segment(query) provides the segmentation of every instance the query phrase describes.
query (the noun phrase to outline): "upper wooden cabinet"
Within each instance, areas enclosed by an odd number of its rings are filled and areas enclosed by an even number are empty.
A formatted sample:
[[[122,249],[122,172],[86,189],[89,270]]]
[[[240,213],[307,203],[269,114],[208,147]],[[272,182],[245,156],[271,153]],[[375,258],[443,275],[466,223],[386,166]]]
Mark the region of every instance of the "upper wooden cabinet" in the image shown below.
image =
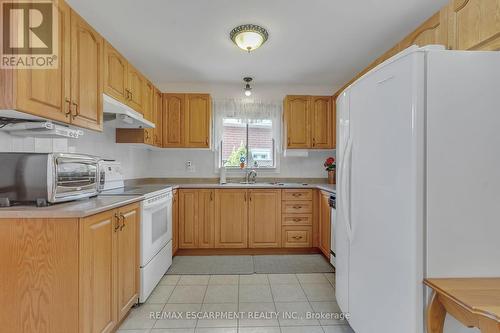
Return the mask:
[[[72,124],[83,127],[102,131],[103,113],[102,115],[103,102],[102,98],[103,86],[103,38],[87,23],[77,14],[71,10],[71,104],[74,109],[72,113]]]
[[[402,50],[412,45],[425,46],[435,44],[448,45],[448,21],[447,10],[444,9],[434,15],[425,22],[403,40],[400,43],[398,49]],[[384,57],[387,59],[392,55]]]
[[[284,103],[284,121],[285,147],[288,149],[328,149],[335,148],[335,110],[334,110],[331,96],[286,96]]]
[[[153,133],[153,144],[158,147],[162,147],[163,143],[163,112],[162,93],[157,89],[155,89],[154,94],[153,122],[155,123],[155,127]]]
[[[185,145],[184,129],[184,120],[185,98],[185,94],[163,94],[163,146],[167,148],[182,147]]]
[[[248,222],[249,230],[248,235],[250,248],[277,248],[281,247],[281,190],[265,189],[253,189],[248,191],[249,201],[248,216],[249,214]]]
[[[210,95],[206,94],[186,94],[185,125],[185,138],[186,147],[191,148],[206,148],[210,147],[211,114],[211,102]]]
[[[128,83],[128,62],[118,51],[114,49],[110,43],[105,42],[104,71],[104,92],[108,95],[126,104],[128,99],[127,91]]]
[[[187,148],[210,148],[211,119],[211,99],[209,94],[179,94],[165,93],[163,97],[163,147],[168,148],[180,147]]]
[[[11,109],[48,119],[94,130],[102,130],[103,115],[102,110],[103,75],[103,38],[77,14],[68,7],[63,1],[58,1],[56,5],[59,20],[58,39],[59,54],[57,59],[59,68],[49,70],[45,69],[0,70],[2,89],[0,96],[0,109]]]
[[[459,50],[500,50],[500,0],[452,0],[448,7],[449,17],[449,39],[451,48]]]
[[[451,0],[448,4],[422,24],[402,40],[360,72],[333,95],[337,96],[352,83],[371,69],[397,53],[412,45],[424,46],[431,44],[440,44],[450,49],[459,50],[491,50],[496,51],[500,50],[500,0]]]
[[[70,85],[71,42],[70,31],[71,33],[70,22],[71,12],[68,6],[63,2],[57,2],[57,8],[59,28],[58,35],[58,49],[57,68],[49,70],[41,69],[10,70],[0,69],[1,84],[0,103],[0,109],[14,109],[37,116],[61,122],[70,123],[71,102]]]
[[[311,143],[312,148],[323,149],[334,148],[335,146],[335,111],[331,96],[311,96],[311,113],[310,117],[312,142]]]
[[[286,147],[289,148],[309,148],[311,140],[309,120],[310,114],[309,110],[310,108],[309,104],[310,100],[309,96],[286,96],[284,103],[284,119]]]
[[[247,248],[248,244],[248,194],[246,189],[216,189],[215,194],[215,248]]]
[[[146,83],[144,78],[140,72],[136,70],[133,66],[129,64],[127,73],[128,83],[127,90],[128,100],[127,104],[135,110],[140,113],[144,113],[144,110],[146,99],[144,95],[145,90],[144,88]]]

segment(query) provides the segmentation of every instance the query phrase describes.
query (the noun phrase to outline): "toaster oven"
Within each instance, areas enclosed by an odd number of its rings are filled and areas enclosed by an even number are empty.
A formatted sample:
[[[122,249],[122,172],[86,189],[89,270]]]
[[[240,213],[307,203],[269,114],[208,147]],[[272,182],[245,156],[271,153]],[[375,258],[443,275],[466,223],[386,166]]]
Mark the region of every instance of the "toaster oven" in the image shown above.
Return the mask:
[[[0,204],[5,207],[15,203],[35,203],[39,206],[43,206],[49,203],[57,203],[95,196],[99,193],[100,174],[99,169],[99,159],[90,155],[62,153],[0,153]]]

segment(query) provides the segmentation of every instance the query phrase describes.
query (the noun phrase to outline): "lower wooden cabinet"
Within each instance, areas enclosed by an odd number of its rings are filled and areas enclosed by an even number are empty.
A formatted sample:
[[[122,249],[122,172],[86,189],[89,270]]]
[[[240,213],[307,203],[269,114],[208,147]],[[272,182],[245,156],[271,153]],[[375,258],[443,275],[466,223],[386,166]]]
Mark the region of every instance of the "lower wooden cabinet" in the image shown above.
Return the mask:
[[[179,191],[175,189],[173,190],[172,215],[172,252],[174,256],[179,248]]]
[[[248,194],[246,189],[217,189],[215,192],[215,248],[248,248]]]
[[[312,227],[308,226],[284,226],[282,230],[282,235],[283,247],[291,248],[294,247],[304,248],[311,247],[312,243]]]
[[[319,247],[322,252],[326,257],[330,258],[330,251],[331,229],[331,211],[329,205],[329,200],[330,194],[327,192],[321,191],[319,197],[320,198],[319,205]]]
[[[330,248],[330,209],[328,205],[329,194],[310,189],[208,189],[178,189],[178,204],[174,196],[174,207],[173,242],[174,254],[177,249],[191,249],[214,248],[218,249],[261,248],[305,248],[320,247],[325,256],[329,256]]]
[[[2,325],[2,332],[98,333],[115,331],[119,323],[138,300],[139,282],[139,237],[140,209],[138,204],[132,204],[84,218],[42,218],[0,219],[0,235],[6,236],[1,238],[0,246],[1,276],[1,296],[9,302],[0,302],[0,321]]]
[[[178,236],[180,249],[201,248],[214,248],[214,239],[215,225],[214,227],[215,197],[214,190],[208,189],[183,189],[179,191],[179,231]]]
[[[250,248],[277,248],[281,247],[281,190],[254,189],[256,190],[248,190],[249,202],[248,220],[249,230],[249,234],[248,235]]]
[[[115,280],[118,276],[115,271],[116,259],[116,235],[115,226],[120,222],[116,222],[114,211],[109,211],[83,219],[80,228],[80,267],[81,273],[80,277],[81,285],[81,311],[80,332],[110,332],[117,323],[118,319],[117,302],[116,298],[117,284]]]
[[[118,322],[123,319],[133,305],[138,302],[139,280],[139,223],[140,219],[139,206],[135,204],[82,219],[80,225],[80,256],[81,262],[80,266],[81,276],[81,308],[80,332],[112,332]]]

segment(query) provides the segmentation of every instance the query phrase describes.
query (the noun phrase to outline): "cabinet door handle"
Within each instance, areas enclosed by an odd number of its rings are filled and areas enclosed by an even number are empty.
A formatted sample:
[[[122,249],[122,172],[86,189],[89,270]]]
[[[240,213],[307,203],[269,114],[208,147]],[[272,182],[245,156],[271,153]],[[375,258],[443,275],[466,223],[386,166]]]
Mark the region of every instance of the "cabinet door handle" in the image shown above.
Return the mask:
[[[208,137],[207,139],[206,137],[205,143],[207,146],[209,142]]]
[[[71,114],[71,100],[68,98],[66,98],[65,101],[67,105],[67,108],[65,113],[66,117],[70,116]]]
[[[115,212],[114,218],[115,216],[115,224],[114,231],[117,232],[120,228],[120,219],[117,212],[116,214]]]
[[[145,139],[148,140],[149,140],[149,132],[146,128],[145,133]]]
[[[288,136],[287,141],[287,146],[290,146],[290,139]]]
[[[213,201],[213,192],[210,192],[210,201]]]
[[[247,195],[245,191],[244,196],[244,200],[246,203],[247,199]]]
[[[297,193],[293,193],[292,195],[295,197],[299,197],[303,194]]]
[[[292,207],[295,209],[300,209],[303,207],[301,206],[296,205]]]
[[[125,226],[125,217],[124,215],[120,213],[120,218],[122,222],[122,223],[120,227],[120,231],[122,231]]]
[[[304,238],[301,236],[293,236],[292,238],[296,239],[297,240]]]
[[[316,143],[315,140],[315,138],[313,138],[312,141],[312,146],[314,147]]]
[[[299,218],[294,218],[293,221],[295,222],[299,222],[302,220]]]
[[[72,102],[72,104],[75,108],[75,111],[73,115],[72,113],[72,118],[75,119],[79,114],[79,108],[78,103],[74,102]]]

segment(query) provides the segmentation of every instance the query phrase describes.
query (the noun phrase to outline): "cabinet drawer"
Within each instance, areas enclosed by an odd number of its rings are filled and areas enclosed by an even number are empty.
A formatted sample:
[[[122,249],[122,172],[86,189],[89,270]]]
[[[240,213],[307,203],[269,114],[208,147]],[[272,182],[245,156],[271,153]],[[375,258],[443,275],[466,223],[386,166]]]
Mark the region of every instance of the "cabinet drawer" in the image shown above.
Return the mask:
[[[283,247],[312,247],[312,227],[294,226],[286,226],[282,228],[282,237]]]
[[[282,224],[283,226],[288,225],[312,225],[312,214],[283,214],[282,217]]]
[[[286,201],[282,203],[282,212],[285,213],[299,213],[303,214],[312,213],[312,201]]]
[[[289,190],[283,190],[282,195],[282,199],[285,201],[295,201],[308,200],[312,200],[312,197],[313,193],[312,189],[291,189]]]

